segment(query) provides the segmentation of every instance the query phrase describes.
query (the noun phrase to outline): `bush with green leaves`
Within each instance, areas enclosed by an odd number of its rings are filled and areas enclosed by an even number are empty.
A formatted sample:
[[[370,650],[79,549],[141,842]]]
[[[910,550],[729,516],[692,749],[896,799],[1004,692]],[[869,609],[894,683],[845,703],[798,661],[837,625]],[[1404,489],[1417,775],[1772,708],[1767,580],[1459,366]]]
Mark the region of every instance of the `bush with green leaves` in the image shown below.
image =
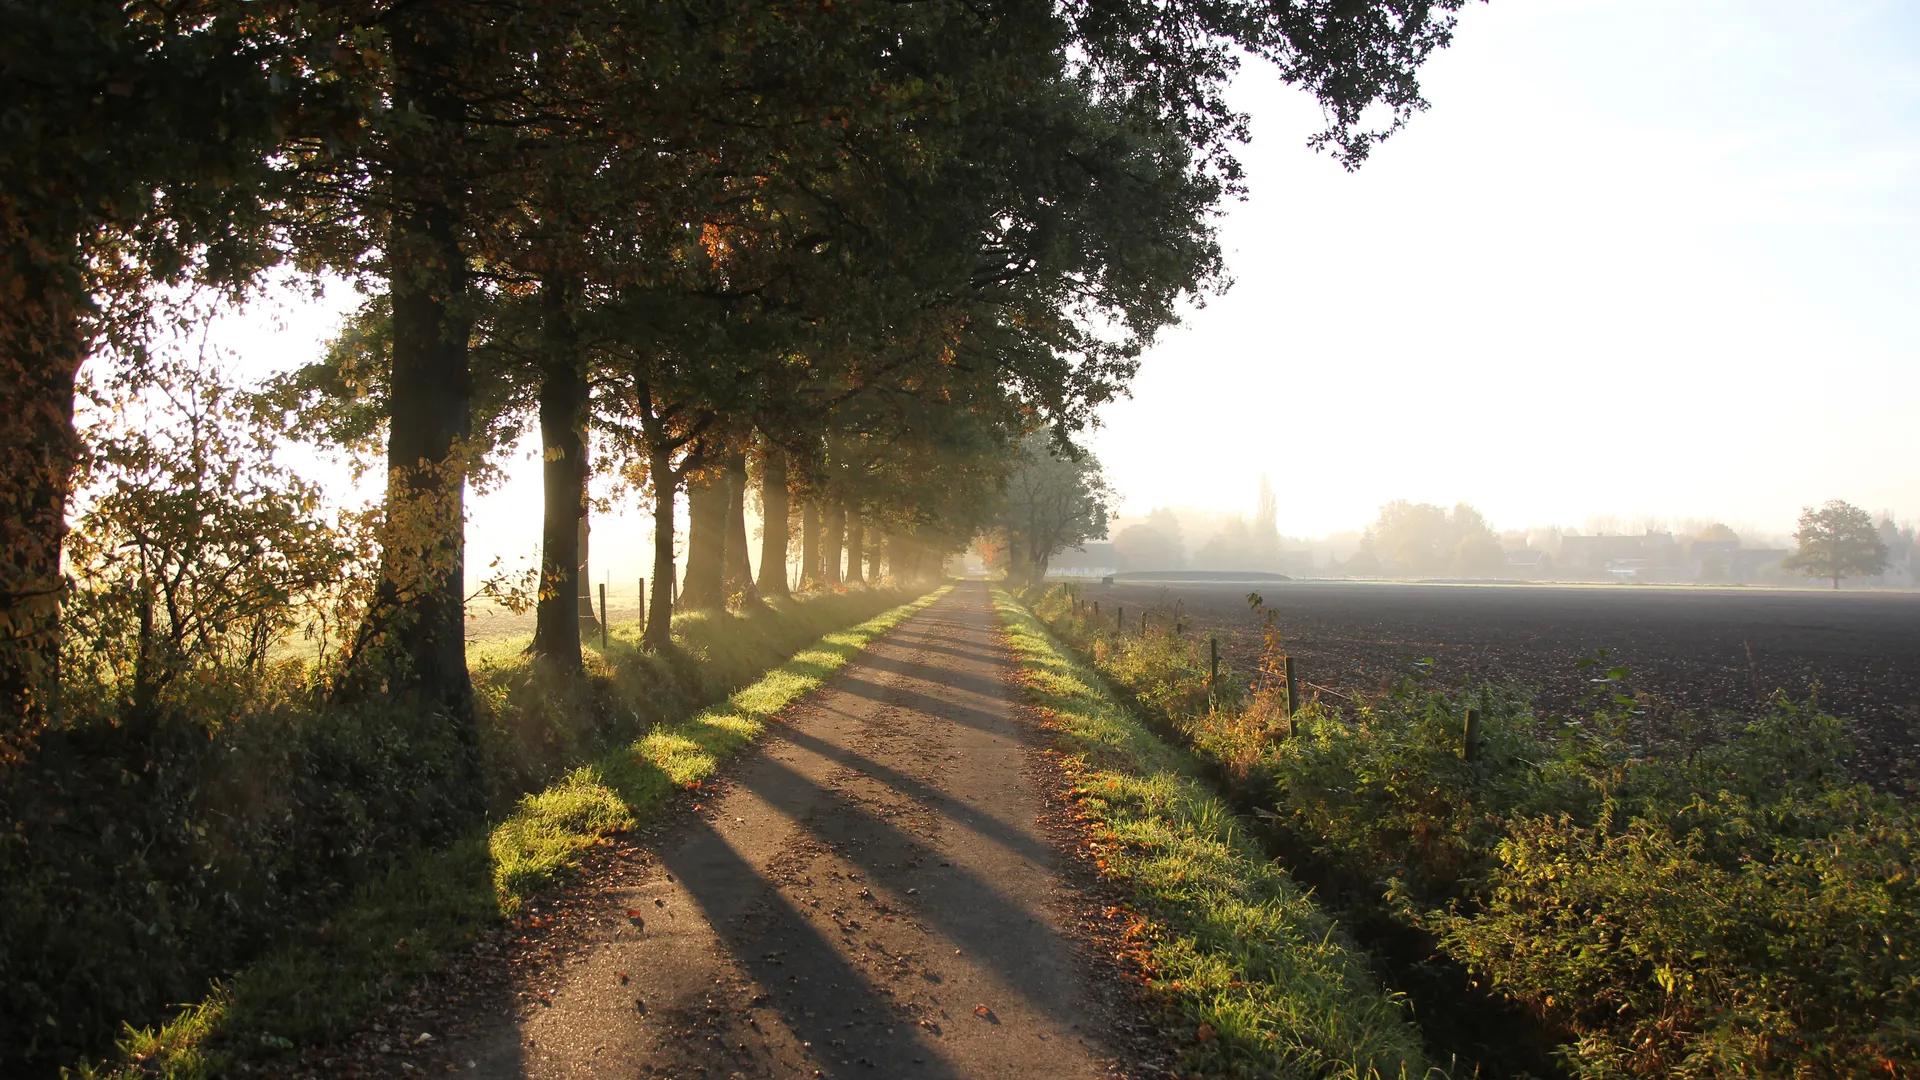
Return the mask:
[[[1748,721],[1658,712],[1626,689],[1629,672],[1590,660],[1594,689],[1581,715],[1540,716],[1521,687],[1485,686],[1466,693],[1435,691],[1416,675],[1387,693],[1345,708],[1310,703],[1293,724],[1248,723],[1257,693],[1220,708],[1197,708],[1170,687],[1195,680],[1184,661],[1086,636],[1063,596],[1047,595],[1035,608],[1065,636],[1090,649],[1103,673],[1149,700],[1184,703],[1161,716],[1217,765],[1238,798],[1260,805],[1282,851],[1311,862],[1367,910],[1432,937],[1445,957],[1547,1021],[1564,1039],[1559,1055],[1578,1076],[1909,1075],[1920,1073],[1920,822],[1913,807],[1851,780],[1845,766],[1851,746],[1841,721],[1782,698]],[[1466,709],[1479,717],[1475,754],[1463,754]]]
[[[1475,890],[1427,917],[1450,953],[1501,989],[1541,1009],[1575,1036],[1567,1056],[1586,1075],[1907,1075],[1920,1068],[1920,823],[1909,806],[1844,779],[1842,731],[1834,718],[1782,702],[1733,739],[1686,758],[1633,761],[1592,813],[1516,814],[1506,822],[1492,868]]]

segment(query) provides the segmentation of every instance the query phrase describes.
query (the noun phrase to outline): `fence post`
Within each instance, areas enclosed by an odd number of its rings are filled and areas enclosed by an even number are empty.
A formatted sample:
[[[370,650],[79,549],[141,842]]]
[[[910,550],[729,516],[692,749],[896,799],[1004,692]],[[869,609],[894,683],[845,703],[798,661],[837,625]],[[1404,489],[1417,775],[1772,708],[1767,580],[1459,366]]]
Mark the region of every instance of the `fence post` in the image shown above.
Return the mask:
[[[608,647],[607,612],[607,585],[603,583],[598,586],[599,592],[600,619],[601,625],[601,640],[602,652],[605,653]]]
[[[1141,618],[1141,631],[1143,638],[1148,632],[1148,612],[1143,611]]]
[[[1463,759],[1470,763],[1476,760],[1478,753],[1478,745],[1480,737],[1480,717],[1477,709],[1469,707],[1466,712],[1463,735]]]
[[[1283,656],[1283,668],[1288,716],[1290,720],[1299,707],[1299,686],[1296,674],[1294,659],[1291,655]]]
[[[637,620],[638,624],[644,627],[646,610],[646,579],[642,576],[638,581],[638,613]]]
[[[1216,636],[1209,635],[1209,667],[1208,690],[1210,694],[1214,691],[1218,679],[1219,667],[1219,654]]]
[[[1124,607],[1121,605],[1116,605],[1116,631],[1121,634],[1124,634]]]

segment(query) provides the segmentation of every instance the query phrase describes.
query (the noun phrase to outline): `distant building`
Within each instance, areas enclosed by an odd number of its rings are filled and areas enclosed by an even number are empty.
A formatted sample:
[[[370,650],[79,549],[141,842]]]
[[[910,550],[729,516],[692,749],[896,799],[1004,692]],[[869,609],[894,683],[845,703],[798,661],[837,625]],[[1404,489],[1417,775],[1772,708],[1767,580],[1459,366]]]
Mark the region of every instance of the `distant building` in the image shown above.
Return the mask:
[[[1586,535],[1570,534],[1562,536],[1558,566],[1567,574],[1597,580],[1632,581],[1665,580],[1674,577],[1684,570],[1680,547],[1671,532],[1650,531],[1639,535]]]
[[[1552,571],[1553,563],[1545,551],[1531,549],[1508,550],[1503,553],[1508,574],[1512,577],[1526,579],[1541,579],[1547,577]]]

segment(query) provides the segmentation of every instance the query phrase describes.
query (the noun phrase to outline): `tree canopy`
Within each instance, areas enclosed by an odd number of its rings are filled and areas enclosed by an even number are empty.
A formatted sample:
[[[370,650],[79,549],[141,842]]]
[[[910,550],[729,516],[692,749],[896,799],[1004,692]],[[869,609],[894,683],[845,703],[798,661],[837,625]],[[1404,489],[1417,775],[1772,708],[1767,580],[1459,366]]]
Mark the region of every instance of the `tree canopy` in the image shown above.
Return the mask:
[[[1819,508],[1809,507],[1802,512],[1795,534],[1796,550],[1782,565],[1817,579],[1829,579],[1836,590],[1845,577],[1878,575],[1887,569],[1889,552],[1871,516],[1865,511],[1841,500],[1830,500]]]

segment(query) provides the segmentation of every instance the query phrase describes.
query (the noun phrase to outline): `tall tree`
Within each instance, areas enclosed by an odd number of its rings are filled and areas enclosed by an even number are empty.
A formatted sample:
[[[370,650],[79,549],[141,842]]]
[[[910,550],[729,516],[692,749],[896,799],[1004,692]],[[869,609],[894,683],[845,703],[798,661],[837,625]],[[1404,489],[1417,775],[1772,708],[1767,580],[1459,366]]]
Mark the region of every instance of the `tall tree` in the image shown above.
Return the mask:
[[[745,450],[734,449],[725,458],[725,478],[727,499],[725,529],[723,544],[724,592],[730,598],[739,596],[745,604],[757,603],[760,599],[753,574],[748,544],[745,510],[748,480]]]
[[[835,499],[828,504],[824,517],[824,539],[821,552],[823,563],[823,584],[829,587],[840,586],[843,581],[842,571],[847,514],[844,503]]]
[[[103,342],[137,353],[155,288],[193,279],[234,288],[273,258],[267,214],[276,189],[266,155],[296,115],[297,94],[313,89],[289,44],[260,35],[244,4],[205,2],[162,7],[16,0],[6,5],[0,47],[0,232],[0,450],[9,465],[0,472],[0,766],[27,749],[55,706],[65,504],[80,448],[73,426],[74,383],[83,360]]]
[[[567,270],[555,268],[541,285],[543,345],[540,358],[539,420],[543,491],[541,563],[535,632],[530,651],[564,670],[579,670],[582,662],[580,638],[583,552],[580,545],[588,510],[587,420],[589,404],[588,374],[574,314],[576,285]]]
[[[864,584],[865,533],[861,518],[855,506],[850,506],[847,511],[845,520],[846,542],[846,570],[844,576],[845,581],[850,584]]]
[[[465,655],[465,489],[469,469],[472,381],[469,358],[472,311],[468,303],[472,136],[461,81],[471,76],[470,53],[475,49],[466,12],[455,4],[405,9],[389,23],[393,128],[385,144],[387,223],[383,258],[392,314],[387,473],[379,589],[343,690],[350,695],[399,694],[445,714],[465,740],[472,744],[472,686]]]
[[[689,522],[687,545],[687,565],[678,604],[687,611],[716,610],[725,606],[725,533],[728,497],[724,470],[716,463],[689,479],[687,486]],[[709,452],[708,460],[718,459],[719,454]]]
[[[812,589],[820,586],[822,573],[821,544],[822,523],[818,500],[809,496],[802,499],[802,522],[801,589]]]
[[[776,445],[763,439],[761,451],[761,488],[762,542],[757,584],[759,594],[765,599],[782,599],[789,596],[788,567],[790,499],[785,451]]]
[[[1836,591],[1845,577],[1877,575],[1886,571],[1889,553],[1870,515],[1865,511],[1841,500],[1831,500],[1818,508],[1808,507],[1802,512],[1795,535],[1797,550],[1782,565],[1815,578],[1829,579]]]

